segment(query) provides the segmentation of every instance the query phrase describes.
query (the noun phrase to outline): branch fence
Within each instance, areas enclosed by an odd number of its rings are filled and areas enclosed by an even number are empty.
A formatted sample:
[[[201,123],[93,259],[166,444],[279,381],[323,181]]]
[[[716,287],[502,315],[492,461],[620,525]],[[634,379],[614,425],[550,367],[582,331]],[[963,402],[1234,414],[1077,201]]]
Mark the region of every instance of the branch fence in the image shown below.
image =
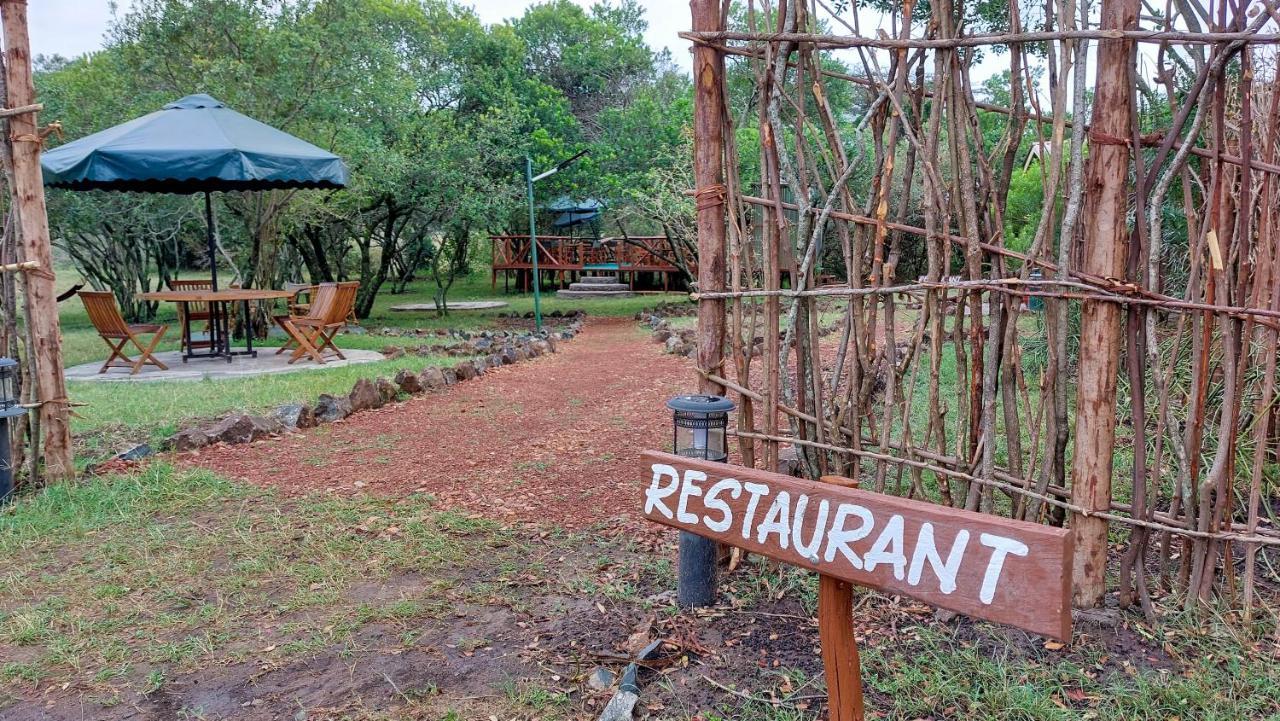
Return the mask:
[[[1002,33],[967,34],[963,0],[931,0],[925,21],[911,0],[898,5],[891,34],[860,31],[856,7],[833,9],[824,1],[750,0],[736,12],[714,0],[693,0],[696,84],[695,175],[699,230],[699,360],[702,389],[736,393],[738,451],[744,464],[775,469],[789,446],[805,475],[856,474],[869,489],[1076,529],[1076,601],[1095,606],[1109,589],[1156,620],[1155,598],[1194,608],[1214,603],[1252,621],[1261,608],[1273,619],[1280,596],[1280,412],[1275,381],[1280,323],[1280,8],[1275,0],[1102,1],[1100,8],[1073,0],[1036,3],[1040,29],[1028,29],[1029,3],[1010,2]],[[1038,148],[1040,204],[1012,238],[1011,187],[1028,140]],[[979,101],[974,83],[980,50],[1007,60],[1007,102]],[[728,81],[727,62],[753,81],[747,93]],[[840,331],[822,340],[817,329],[834,318]]]

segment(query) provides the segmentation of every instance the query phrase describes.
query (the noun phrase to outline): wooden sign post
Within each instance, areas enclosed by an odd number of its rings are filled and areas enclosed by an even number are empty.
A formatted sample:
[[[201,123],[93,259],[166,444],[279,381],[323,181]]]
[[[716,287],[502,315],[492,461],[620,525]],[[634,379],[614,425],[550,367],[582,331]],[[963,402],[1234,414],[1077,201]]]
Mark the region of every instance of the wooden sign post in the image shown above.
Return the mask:
[[[642,456],[644,485],[642,497],[643,514],[647,519],[820,573],[819,626],[832,721],[861,721],[863,712],[857,648],[851,625],[853,584],[908,596],[942,608],[1069,641],[1072,549],[1071,533],[1065,530],[856,489],[854,480],[829,477],[816,482],[764,471],[649,451]]]

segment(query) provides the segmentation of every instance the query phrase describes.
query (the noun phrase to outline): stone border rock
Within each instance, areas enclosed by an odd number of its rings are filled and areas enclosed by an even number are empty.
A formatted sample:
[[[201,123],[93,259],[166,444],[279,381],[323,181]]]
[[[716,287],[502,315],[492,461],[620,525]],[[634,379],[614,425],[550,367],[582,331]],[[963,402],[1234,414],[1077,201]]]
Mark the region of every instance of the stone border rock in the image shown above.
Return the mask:
[[[655,342],[664,343],[666,353],[687,357],[693,356],[696,351],[696,329],[675,330],[671,328],[668,319],[675,317],[688,317],[696,314],[696,308],[687,304],[663,303],[651,309],[646,309],[636,313],[635,320],[647,324],[652,331],[652,337]]]
[[[663,303],[651,309],[647,309],[637,312],[633,318],[651,327],[653,341],[665,344],[665,353],[688,357],[694,356],[697,348],[697,329],[684,329],[678,330],[671,328],[668,319],[675,317],[688,317],[696,315],[696,307],[688,304],[674,303]],[[818,336],[824,337],[840,328],[839,320],[819,327]],[[758,336],[754,338],[754,353],[758,354],[763,351],[763,337]]]
[[[287,404],[279,406],[266,416],[238,413],[180,430],[161,444],[158,450],[191,451],[218,443],[237,444],[342,420],[358,412],[382,407],[401,398],[438,390],[476,378],[494,368],[557,352],[557,343],[571,339],[581,332],[581,316],[575,316],[575,320],[561,330],[519,335],[505,331],[447,331],[441,335],[455,334],[466,339],[452,346],[447,355],[468,355],[472,357],[451,367],[429,366],[418,373],[402,368],[392,380],[383,377],[358,379],[347,395],[321,394],[314,404]],[[441,345],[416,348],[424,354],[440,354]],[[115,457],[124,460],[138,460],[137,447],[125,453],[134,454],[132,458]],[[398,348],[399,356],[393,353],[390,358],[406,355],[406,349]]]

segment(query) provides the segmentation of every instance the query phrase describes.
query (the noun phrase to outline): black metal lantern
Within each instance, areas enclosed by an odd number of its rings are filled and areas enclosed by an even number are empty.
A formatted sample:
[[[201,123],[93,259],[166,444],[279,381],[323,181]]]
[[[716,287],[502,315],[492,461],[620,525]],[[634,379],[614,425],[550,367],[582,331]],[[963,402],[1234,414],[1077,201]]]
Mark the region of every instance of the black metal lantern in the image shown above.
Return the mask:
[[[6,500],[12,495],[13,485],[13,471],[9,423],[11,418],[25,414],[26,410],[20,405],[18,395],[18,364],[14,359],[0,357],[0,503]]]
[[[10,358],[0,357],[0,413],[5,413],[18,406],[18,383],[17,379],[18,369],[18,363]]]
[[[728,458],[726,436],[728,414],[735,409],[735,403],[721,396],[711,395],[680,395],[667,401],[667,407],[673,411],[673,452],[679,456],[722,462]]]

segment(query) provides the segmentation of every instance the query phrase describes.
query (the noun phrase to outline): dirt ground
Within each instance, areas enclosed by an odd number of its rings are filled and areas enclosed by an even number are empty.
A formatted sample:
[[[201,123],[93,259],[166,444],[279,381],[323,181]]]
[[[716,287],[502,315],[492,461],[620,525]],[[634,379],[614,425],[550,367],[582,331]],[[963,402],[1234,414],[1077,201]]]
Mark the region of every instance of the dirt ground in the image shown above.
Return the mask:
[[[366,504],[330,531],[393,552],[398,534],[429,512],[410,498],[434,497],[425,508],[474,520],[488,531],[450,527],[443,537],[462,554],[428,573],[400,571],[346,585],[329,604],[356,608],[346,636],[316,608],[248,619],[226,630],[222,648],[199,657],[196,665],[133,668],[127,693],[106,699],[93,684],[55,679],[29,684],[0,713],[6,721],[56,719],[224,719],[316,721],[596,719],[615,689],[589,682],[601,669],[616,674],[651,640],[664,640],[657,659],[642,674],[637,719],[804,721],[825,717],[813,576],[754,557],[722,581],[719,606],[690,613],[675,609],[675,534],[638,520],[637,460],[641,450],[666,446],[671,421],[662,401],[693,386],[692,362],[669,355],[634,321],[594,320],[558,353],[493,371],[479,378],[316,429],[247,446],[218,447],[179,457],[180,463],[281,492],[277,504],[253,513],[303,524],[318,495]],[[940,719],[1174,718],[1164,707],[1136,716],[1116,691],[1136,675],[1194,684],[1198,661],[1114,610],[1077,618],[1075,639],[1068,645],[946,614],[910,600],[860,590],[854,614],[871,710],[869,718]],[[1245,684],[1205,703],[1228,709],[1265,691]],[[295,554],[291,542],[317,530],[285,526],[276,536],[280,556]],[[212,509],[190,523],[197,528],[226,521]],[[141,690],[147,677],[161,670],[164,684]],[[300,637],[315,640],[304,649],[281,653]],[[29,646],[0,646],[0,655],[26,653]],[[268,587],[258,592],[270,600],[285,590]]]
[[[635,518],[637,458],[644,449],[664,447],[669,441],[670,413],[663,404],[667,397],[690,390],[694,376],[689,360],[665,354],[636,323],[625,319],[591,319],[576,339],[559,345],[560,352],[496,370],[438,393],[429,393],[314,430],[246,446],[221,446],[189,456],[183,460],[238,479],[296,494],[322,490],[343,493],[401,494],[412,491],[432,493],[444,506],[507,522],[530,522],[569,529],[615,525]]]

